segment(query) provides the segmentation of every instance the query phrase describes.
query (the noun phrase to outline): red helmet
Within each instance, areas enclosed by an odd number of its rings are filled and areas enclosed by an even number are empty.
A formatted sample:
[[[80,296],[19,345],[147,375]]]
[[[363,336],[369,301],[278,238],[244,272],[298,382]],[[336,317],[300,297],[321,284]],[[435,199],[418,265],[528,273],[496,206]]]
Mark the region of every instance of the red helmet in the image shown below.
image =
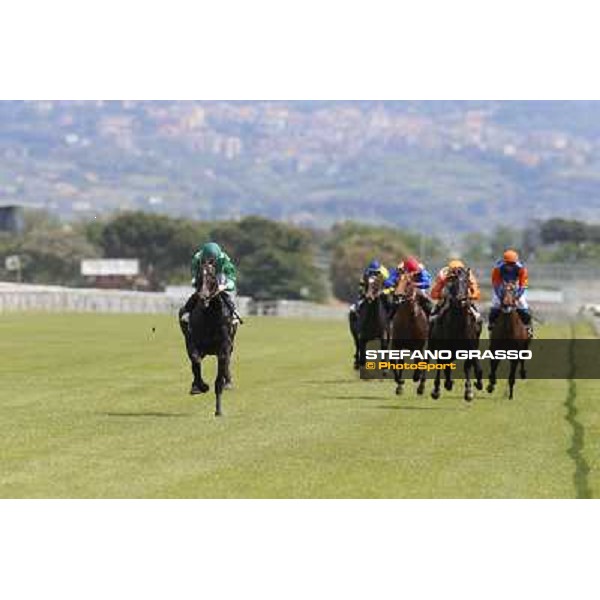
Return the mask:
[[[409,273],[414,273],[418,272],[420,268],[420,264],[418,260],[414,257],[411,256],[404,260],[404,269]]]

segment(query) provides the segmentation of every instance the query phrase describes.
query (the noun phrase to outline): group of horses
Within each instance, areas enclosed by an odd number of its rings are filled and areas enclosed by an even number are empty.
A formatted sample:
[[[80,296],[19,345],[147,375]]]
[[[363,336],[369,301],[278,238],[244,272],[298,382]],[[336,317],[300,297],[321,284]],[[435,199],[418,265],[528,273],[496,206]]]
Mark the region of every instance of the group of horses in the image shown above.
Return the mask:
[[[365,365],[367,343],[379,340],[382,349],[417,351],[430,350],[478,350],[482,326],[469,295],[470,272],[468,268],[459,268],[449,272],[443,303],[431,321],[419,297],[420,291],[408,276],[401,277],[392,295],[385,295],[381,278],[376,275],[368,277],[364,297],[357,310],[350,312],[350,329],[355,342],[354,365],[357,369]],[[216,404],[215,415],[222,416],[222,392],[232,384],[230,366],[237,326],[233,322],[231,310],[222,296],[214,262],[202,265],[197,292],[197,301],[190,315],[189,325],[190,339],[187,349],[193,375],[190,394],[201,394],[209,391],[209,385],[202,379],[202,359],[210,354],[217,357],[217,371],[214,387]],[[509,284],[505,289],[501,312],[491,335],[490,350],[528,349],[529,344],[528,331],[516,312],[515,288]],[[464,360],[464,400],[471,401],[474,397],[473,386],[478,390],[483,390],[483,370],[478,358]],[[444,388],[449,391],[453,388],[452,372],[449,368],[437,369],[431,397],[437,400],[440,396],[441,376],[444,372]],[[512,399],[518,365],[522,379],[527,377],[523,360],[510,360],[509,397]],[[413,380],[417,383],[417,394],[424,394],[427,371],[422,369],[414,372]],[[492,360],[487,391],[491,393],[496,385],[499,360]],[[401,394],[405,383],[401,370],[394,370],[396,393]]]
[[[379,340],[381,349],[417,351],[432,350],[466,351],[479,349],[482,323],[469,295],[470,270],[466,267],[449,270],[443,301],[431,321],[419,299],[420,291],[409,276],[402,276],[392,294],[385,294],[380,276],[374,275],[367,277],[364,296],[357,309],[350,312],[349,317],[350,330],[355,343],[354,364],[355,370],[365,366],[367,344]],[[515,286],[507,283],[504,293],[501,312],[490,335],[490,350],[526,350],[529,345],[528,333],[516,310]],[[464,359],[464,400],[471,402],[474,398],[473,386],[478,390],[483,390],[483,370],[479,358]],[[441,377],[444,373],[444,388],[449,391],[453,388],[452,371],[450,367],[437,369],[431,395],[435,400],[440,397]],[[517,367],[522,378],[527,378],[524,360],[511,360],[508,380],[509,388],[509,398],[513,398]],[[491,360],[487,392],[493,392],[496,385],[499,360]],[[414,370],[413,381],[418,384],[416,391],[420,395],[424,394],[427,370]],[[401,394],[405,383],[400,369],[393,369],[397,395]]]

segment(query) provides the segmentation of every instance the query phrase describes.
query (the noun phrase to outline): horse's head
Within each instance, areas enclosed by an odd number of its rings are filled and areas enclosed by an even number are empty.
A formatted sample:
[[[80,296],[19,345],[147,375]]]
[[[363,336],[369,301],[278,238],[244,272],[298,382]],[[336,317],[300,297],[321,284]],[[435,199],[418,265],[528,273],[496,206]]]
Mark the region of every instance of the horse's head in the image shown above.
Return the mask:
[[[466,306],[470,303],[469,296],[470,268],[458,267],[449,270],[447,277],[447,284],[446,289],[448,298],[451,303],[462,307]]]
[[[373,301],[381,294],[383,282],[380,276],[376,274],[373,274],[368,277],[366,289],[365,294],[365,298],[369,301]]]
[[[415,299],[416,295],[416,287],[413,280],[409,274],[403,273],[399,279],[395,289],[394,294],[400,302],[411,301]]]
[[[203,263],[201,267],[201,272],[200,285],[197,293],[204,306],[207,307],[212,299],[217,295],[219,290],[218,281],[216,270],[216,263],[210,260]]]
[[[516,286],[515,282],[509,282],[504,286],[504,290],[502,298],[502,310],[505,312],[510,312],[515,309],[517,303],[516,292]]]

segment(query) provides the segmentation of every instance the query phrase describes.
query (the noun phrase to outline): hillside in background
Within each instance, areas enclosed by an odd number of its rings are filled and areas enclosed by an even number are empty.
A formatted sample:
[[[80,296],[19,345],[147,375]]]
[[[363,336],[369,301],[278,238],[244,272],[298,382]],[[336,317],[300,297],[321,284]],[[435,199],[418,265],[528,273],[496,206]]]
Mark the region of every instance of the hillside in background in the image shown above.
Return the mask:
[[[600,220],[600,102],[75,102],[0,102],[0,202],[23,202],[50,210],[65,218],[87,217],[116,210],[136,209],[198,219],[235,219],[251,213],[319,228],[343,219],[353,219],[448,235],[491,228],[500,223],[525,224],[531,220],[560,216],[591,221]]]

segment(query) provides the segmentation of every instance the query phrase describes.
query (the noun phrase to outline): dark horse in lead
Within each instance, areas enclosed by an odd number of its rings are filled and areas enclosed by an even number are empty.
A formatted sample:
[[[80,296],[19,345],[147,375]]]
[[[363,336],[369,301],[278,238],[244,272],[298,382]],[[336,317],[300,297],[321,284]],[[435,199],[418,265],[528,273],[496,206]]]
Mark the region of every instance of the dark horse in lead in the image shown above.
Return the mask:
[[[215,416],[222,416],[221,395],[230,380],[230,363],[235,332],[235,328],[232,324],[232,318],[231,311],[222,297],[217,278],[215,264],[207,261],[202,267],[197,293],[198,299],[191,313],[189,326],[190,334],[187,349],[192,371],[194,377],[190,393],[195,394],[207,393],[209,386],[202,378],[202,360],[205,356],[212,355],[217,357],[217,373],[214,385],[216,399]]]
[[[479,346],[479,340],[481,332],[481,326],[469,296],[470,268],[457,268],[452,271],[448,278],[444,303],[438,315],[432,323],[429,344],[429,350],[449,350],[454,353],[458,350],[477,350]],[[479,390],[483,389],[481,364],[478,357],[464,360],[464,372],[465,382],[464,399],[471,402],[475,396],[472,389],[471,370],[473,370],[476,378],[475,387]],[[440,398],[440,381],[441,371],[436,369],[436,376],[432,393],[432,398],[436,399]],[[444,386],[446,390],[452,390],[453,384],[450,367],[444,369],[445,381]]]

